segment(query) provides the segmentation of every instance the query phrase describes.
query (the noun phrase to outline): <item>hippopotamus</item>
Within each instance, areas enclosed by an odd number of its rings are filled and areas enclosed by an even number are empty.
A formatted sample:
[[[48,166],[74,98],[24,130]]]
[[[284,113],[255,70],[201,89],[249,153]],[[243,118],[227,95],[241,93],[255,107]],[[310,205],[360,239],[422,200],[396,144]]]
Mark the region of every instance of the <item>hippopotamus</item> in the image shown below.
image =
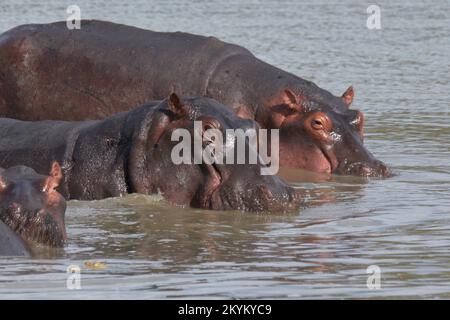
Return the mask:
[[[66,201],[56,190],[62,178],[62,172],[59,164],[54,161],[48,176],[39,174],[30,167],[22,166],[14,166],[7,169],[0,168],[0,256],[31,256],[31,251],[28,242],[34,242],[53,247],[62,247],[67,238],[65,224]]]
[[[197,208],[220,210],[234,210],[264,212],[297,212],[302,202],[299,192],[292,188],[276,175],[261,175],[261,168],[265,166],[263,162],[236,164],[207,162],[175,164],[172,157],[172,149],[180,142],[172,141],[172,133],[177,129],[182,129],[194,136],[195,121],[201,122],[203,131],[214,128],[226,134],[226,130],[240,128],[254,129],[258,127],[254,121],[237,117],[231,110],[214,100],[202,97],[191,97],[181,98],[174,93],[164,100],[151,102],[127,112],[120,113],[102,120],[76,121],[24,121],[7,118],[0,118],[0,166],[27,165],[41,173],[48,161],[57,161],[62,164],[63,178],[58,190],[66,199],[93,200],[125,195],[129,193],[160,194],[170,202],[179,205],[190,205]]]
[[[245,48],[209,37],[179,32],[172,33],[156,32],[109,22],[84,20],[80,30],[68,30],[65,22],[25,25],[9,30],[0,36],[0,115],[25,120],[40,120],[47,119],[73,121],[104,118],[120,111],[127,111],[148,101],[163,99],[173,91],[186,96],[204,96],[213,98],[232,109],[239,116],[257,121],[262,128],[280,129],[281,141],[280,166],[290,167],[337,174],[354,174],[368,176],[390,176],[390,170],[366,149],[363,143],[364,117],[360,111],[349,109],[354,97],[354,89],[350,87],[340,96],[334,95],[311,82],[262,61]],[[327,138],[327,144],[321,149],[313,148],[307,143],[298,143],[301,134],[306,120],[317,121],[318,117],[323,120],[307,125],[317,131],[317,136],[342,137],[342,140]],[[335,150],[345,146],[345,150],[339,150],[342,157],[338,163],[325,152],[331,145]]]
[[[0,256],[31,256],[31,251],[29,247],[25,241],[10,228],[1,221],[0,222]]]

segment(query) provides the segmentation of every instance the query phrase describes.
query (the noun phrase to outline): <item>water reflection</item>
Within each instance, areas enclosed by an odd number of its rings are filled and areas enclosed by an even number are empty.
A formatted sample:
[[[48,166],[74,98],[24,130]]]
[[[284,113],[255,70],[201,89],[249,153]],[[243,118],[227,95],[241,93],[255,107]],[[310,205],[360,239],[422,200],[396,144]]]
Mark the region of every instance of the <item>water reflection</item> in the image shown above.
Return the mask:
[[[287,263],[302,262],[303,246],[307,248],[321,242],[334,241],[333,236],[323,236],[303,233],[302,230],[328,223],[331,219],[301,219],[304,210],[309,210],[339,201],[352,201],[361,196],[361,184],[317,185],[302,185],[302,190],[308,198],[308,206],[296,214],[285,215],[242,213],[243,212],[198,210],[190,208],[181,208],[168,204],[165,200],[153,196],[131,195],[123,199],[110,199],[92,202],[71,201],[70,218],[76,225],[70,224],[69,235],[75,239],[76,245],[72,244],[68,249],[68,254],[76,253],[91,256],[124,256],[128,258],[171,261],[175,268],[182,265],[220,261],[232,261],[236,263],[253,263],[267,259],[279,259]],[[299,245],[299,251],[285,251],[276,238],[271,241],[269,235],[280,228],[285,231],[290,243]],[[85,251],[84,246],[95,250]],[[325,253],[319,253],[320,258]]]

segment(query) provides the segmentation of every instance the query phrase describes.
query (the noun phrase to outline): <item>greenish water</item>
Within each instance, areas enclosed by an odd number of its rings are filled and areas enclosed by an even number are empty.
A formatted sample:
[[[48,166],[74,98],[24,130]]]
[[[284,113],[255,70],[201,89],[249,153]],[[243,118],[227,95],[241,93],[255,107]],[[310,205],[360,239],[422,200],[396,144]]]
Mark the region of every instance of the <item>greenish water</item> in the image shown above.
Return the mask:
[[[324,182],[296,171],[285,173],[296,187],[309,191],[310,206],[293,215],[262,215],[234,212],[214,212],[175,207],[158,198],[132,195],[125,198],[88,202],[70,202],[67,214],[69,243],[63,250],[49,251],[38,247],[34,259],[0,258],[0,298],[345,298],[450,298],[450,58],[450,1],[427,1],[396,3],[377,1],[381,8],[381,30],[366,29],[366,8],[371,4],[358,1],[246,1],[159,1],[117,1],[75,1],[82,8],[82,18],[100,18],[156,30],[181,31],[212,35],[247,47],[262,59],[308,79],[336,94],[340,94],[352,83],[357,91],[353,106],[363,111],[366,117],[366,144],[373,153],[393,168],[396,175],[388,180],[365,180],[340,176]],[[74,1],[47,1],[3,0],[0,4],[0,32],[22,23],[47,22],[66,19],[65,8]],[[81,290],[66,289],[67,269],[71,264],[81,266]],[[366,268],[377,264],[381,270],[381,290],[368,290]],[[102,268],[88,268],[84,262],[103,262]]]

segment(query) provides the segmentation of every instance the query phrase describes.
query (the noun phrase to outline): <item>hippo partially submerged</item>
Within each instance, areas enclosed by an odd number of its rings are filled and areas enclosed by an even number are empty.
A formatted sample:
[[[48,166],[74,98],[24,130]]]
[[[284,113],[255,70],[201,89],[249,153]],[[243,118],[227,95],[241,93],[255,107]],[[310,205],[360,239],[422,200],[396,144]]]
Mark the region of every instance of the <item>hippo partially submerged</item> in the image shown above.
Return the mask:
[[[9,227],[0,220],[0,256],[30,256],[31,254],[29,247],[25,241]]]
[[[40,120],[44,119],[71,120],[99,119],[155,99],[162,99],[173,91],[190,96],[207,96],[215,99],[230,107],[241,117],[256,120],[262,128],[280,128],[280,164],[284,166],[307,169],[321,172],[370,176],[389,176],[390,172],[383,163],[375,159],[363,145],[363,132],[364,118],[361,112],[349,109],[354,93],[352,86],[340,97],[335,96],[312,83],[261,61],[243,47],[223,42],[215,38],[182,33],[160,33],[102,21],[81,21],[81,30],[68,30],[65,22],[40,25],[26,25],[15,28],[0,36],[0,115],[25,120]],[[301,137],[305,127],[309,127],[322,142],[322,148],[311,147],[309,136]],[[344,146],[345,150],[336,150],[341,156],[339,163],[327,153],[330,148],[339,149]]]
[[[290,187],[277,176],[261,175],[262,163],[250,164],[209,164],[205,162],[198,164],[174,164],[171,154],[176,141],[172,141],[172,132],[176,129],[183,129],[191,133],[194,129],[194,120],[202,121],[202,131],[212,127],[224,132],[231,128],[255,128],[255,122],[237,117],[233,112],[214,100],[207,98],[187,98],[182,100],[175,94],[171,94],[166,100],[153,102],[128,112],[121,113],[103,120],[75,122],[51,121],[28,122],[4,118],[0,119],[0,165],[7,166],[20,164],[30,166],[40,173],[44,170],[47,163],[54,160],[62,163],[64,178],[58,190],[68,199],[92,200],[124,195],[130,193],[154,194],[158,193],[173,203],[207,209],[282,212],[295,211],[299,208],[301,199],[297,191]]]
[[[54,247],[61,247],[67,239],[64,219],[66,207],[66,203],[64,199],[55,189],[59,184],[62,178],[62,173],[59,164],[54,162],[48,176],[39,174],[31,168],[23,166],[16,166],[5,169],[0,168],[0,256],[27,256],[31,254],[27,241],[31,241]]]

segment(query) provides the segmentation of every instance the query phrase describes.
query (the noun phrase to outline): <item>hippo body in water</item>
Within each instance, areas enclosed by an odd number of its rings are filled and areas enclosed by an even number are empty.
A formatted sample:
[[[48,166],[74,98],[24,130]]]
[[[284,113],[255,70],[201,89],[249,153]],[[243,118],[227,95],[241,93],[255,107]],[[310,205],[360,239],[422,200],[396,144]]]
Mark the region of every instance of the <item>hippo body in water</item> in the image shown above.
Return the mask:
[[[26,25],[15,28],[0,36],[0,116],[26,120],[75,120],[98,119],[131,109],[148,101],[163,99],[174,90],[184,96],[205,96],[213,98],[232,108],[238,116],[256,120],[262,128],[280,129],[280,166],[300,168],[318,172],[372,176],[389,176],[389,171],[384,164],[374,158],[363,144],[363,126],[364,118],[361,112],[349,109],[354,93],[351,87],[339,98],[308,81],[263,62],[243,47],[223,42],[215,38],[178,32],[172,33],[155,32],[118,24],[94,20],[81,22],[81,30],[68,30],[65,22],[39,25]],[[333,136],[337,139],[325,139],[321,148],[311,147],[311,142],[302,137],[305,119],[312,122],[307,125],[317,131],[316,136]],[[331,148],[340,149],[341,161],[329,158],[326,151]]]
[[[31,252],[28,246],[23,239],[19,236],[10,228],[1,221],[0,222],[0,256],[30,256]]]
[[[61,247],[67,238],[64,219],[66,207],[66,203],[64,199],[56,190],[62,177],[60,165],[55,162],[52,166],[49,176],[39,174],[31,168],[23,166],[16,166],[5,169],[0,168],[0,256],[31,256],[31,251],[26,241],[32,241],[53,247]]]
[[[205,162],[198,164],[174,164],[171,155],[173,147],[179,143],[172,140],[172,132],[176,129],[182,129],[194,135],[194,120],[201,121],[203,131],[211,127],[223,131],[235,128],[255,128],[256,123],[250,120],[239,118],[230,110],[214,100],[207,98],[188,98],[183,101],[175,94],[171,94],[166,100],[154,102],[137,108],[129,112],[120,113],[103,120],[78,122],[50,121],[29,122],[4,118],[0,118],[0,166],[27,165],[39,172],[45,170],[46,163],[55,160],[62,164],[64,179],[59,188],[60,193],[68,199],[92,200],[124,195],[130,193],[153,194],[158,193],[173,203],[208,209],[279,212],[296,211],[300,205],[300,198],[298,192],[289,186],[277,176],[261,175],[262,164],[212,164]]]

